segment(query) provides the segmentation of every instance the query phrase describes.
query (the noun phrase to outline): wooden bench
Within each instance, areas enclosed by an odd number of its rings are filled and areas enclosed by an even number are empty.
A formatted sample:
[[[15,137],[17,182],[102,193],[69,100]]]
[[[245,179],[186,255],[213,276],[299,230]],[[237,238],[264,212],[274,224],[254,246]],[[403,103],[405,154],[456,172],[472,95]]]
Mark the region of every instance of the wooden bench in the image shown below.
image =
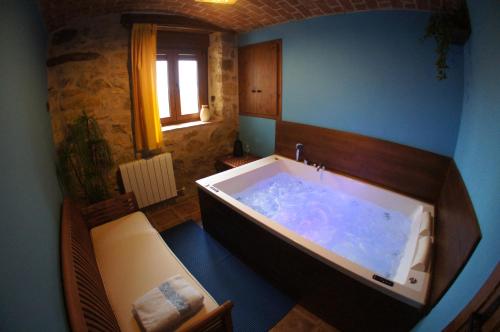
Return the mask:
[[[130,314],[132,303],[116,303],[117,297],[116,285],[110,285],[109,273],[102,264],[106,261],[102,253],[96,252],[95,245],[106,251],[104,256],[109,255],[110,251],[120,255],[122,250],[109,250],[109,243],[101,243],[108,235],[111,241],[119,235],[120,229],[127,228],[145,228],[144,233],[149,243],[153,242],[162,253],[163,257],[173,256],[166,262],[152,262],[160,268],[166,264],[170,264],[169,271],[179,269],[199,289],[204,293],[206,304],[201,311],[179,327],[178,331],[232,331],[231,309],[233,305],[229,300],[219,306],[178,260],[158,234],[148,222],[146,227],[144,220],[145,216],[138,212],[137,203],[133,194],[129,193],[82,209],[69,199],[65,199],[63,204],[61,230],[61,256],[63,285],[70,326],[73,331],[141,331],[134,319],[122,316]],[[145,289],[140,290],[145,292],[154,287],[135,280],[129,287],[137,292],[138,284]],[[125,267],[143,263],[142,258],[151,260],[151,257],[142,257],[138,262],[134,255]],[[131,274],[124,270],[119,283],[130,282]],[[113,233],[102,233],[107,232],[106,228],[111,228]],[[122,271],[113,271],[119,275]],[[126,312],[122,308],[127,308]]]

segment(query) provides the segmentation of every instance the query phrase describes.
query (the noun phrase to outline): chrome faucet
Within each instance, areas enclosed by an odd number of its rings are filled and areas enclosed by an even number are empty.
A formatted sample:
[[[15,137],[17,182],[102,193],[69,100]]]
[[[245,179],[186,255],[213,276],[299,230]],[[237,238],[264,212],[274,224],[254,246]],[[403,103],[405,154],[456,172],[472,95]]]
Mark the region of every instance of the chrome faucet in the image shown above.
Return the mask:
[[[302,143],[297,143],[296,146],[296,161],[299,161],[301,153],[303,152],[304,146]]]
[[[323,179],[323,175],[326,168],[325,165],[321,164],[319,164],[316,168],[317,172],[319,172],[320,181],[324,180]]]

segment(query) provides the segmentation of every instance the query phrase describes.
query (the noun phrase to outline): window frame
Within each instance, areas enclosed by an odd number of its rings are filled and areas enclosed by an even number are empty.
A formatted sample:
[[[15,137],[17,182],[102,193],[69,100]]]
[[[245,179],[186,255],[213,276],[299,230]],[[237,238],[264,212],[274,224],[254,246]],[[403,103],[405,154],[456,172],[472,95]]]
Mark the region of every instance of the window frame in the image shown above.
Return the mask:
[[[199,120],[201,105],[208,104],[208,79],[207,56],[207,50],[203,48],[184,47],[178,48],[158,49],[157,53],[156,60],[168,60],[169,101],[170,111],[170,117],[166,117],[160,118],[161,124],[163,126],[188,122]],[[181,114],[179,81],[178,64],[178,60],[197,60],[198,84],[198,112],[196,113],[183,115]],[[157,94],[161,87],[157,86]]]

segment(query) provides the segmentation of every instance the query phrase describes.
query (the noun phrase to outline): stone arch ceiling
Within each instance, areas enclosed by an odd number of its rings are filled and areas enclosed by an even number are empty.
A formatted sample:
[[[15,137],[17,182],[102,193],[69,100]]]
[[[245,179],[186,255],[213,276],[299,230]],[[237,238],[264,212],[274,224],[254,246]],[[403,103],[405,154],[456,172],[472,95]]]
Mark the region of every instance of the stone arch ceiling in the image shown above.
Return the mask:
[[[233,5],[227,5],[200,3],[193,0],[40,0],[40,5],[47,27],[51,31],[63,26],[74,19],[113,13],[136,12],[146,12],[167,13],[182,15],[207,21],[227,29],[243,32],[271,25],[318,16],[370,10],[416,10],[429,11],[438,10],[445,6],[449,8],[455,6],[459,0],[239,0]]]

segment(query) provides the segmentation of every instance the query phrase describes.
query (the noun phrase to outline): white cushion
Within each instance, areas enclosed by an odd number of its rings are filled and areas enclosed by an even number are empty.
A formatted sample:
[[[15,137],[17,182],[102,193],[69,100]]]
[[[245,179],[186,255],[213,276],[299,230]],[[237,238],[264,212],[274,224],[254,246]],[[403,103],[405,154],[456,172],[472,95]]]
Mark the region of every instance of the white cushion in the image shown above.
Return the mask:
[[[91,229],[91,236],[97,263],[109,301],[117,319],[120,329],[124,332],[131,331],[138,332],[140,329],[132,314],[132,303],[148,291],[159,285],[167,279],[177,274],[182,276],[204,295],[204,306],[191,320],[195,320],[218,307],[217,303],[190,273],[165,243],[159,234],[151,225],[145,215],[141,212],[136,212],[119,219]]]

